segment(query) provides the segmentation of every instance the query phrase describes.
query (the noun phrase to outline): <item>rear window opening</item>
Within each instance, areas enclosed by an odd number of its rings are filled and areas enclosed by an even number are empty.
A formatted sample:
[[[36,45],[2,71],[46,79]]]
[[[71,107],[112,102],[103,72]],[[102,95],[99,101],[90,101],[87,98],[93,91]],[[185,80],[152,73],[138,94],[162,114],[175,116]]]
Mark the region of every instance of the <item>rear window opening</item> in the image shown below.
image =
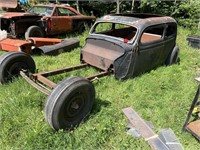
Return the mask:
[[[98,23],[98,25],[97,23],[93,29],[92,29],[91,33],[103,35],[110,36],[117,38],[120,38],[126,43],[130,41],[132,41],[132,39],[134,39],[137,29],[131,26],[123,24],[115,23]]]
[[[143,33],[141,37],[141,43],[146,43],[158,41],[162,39],[163,34],[164,30],[164,26],[160,26],[156,27],[150,27],[146,29]]]

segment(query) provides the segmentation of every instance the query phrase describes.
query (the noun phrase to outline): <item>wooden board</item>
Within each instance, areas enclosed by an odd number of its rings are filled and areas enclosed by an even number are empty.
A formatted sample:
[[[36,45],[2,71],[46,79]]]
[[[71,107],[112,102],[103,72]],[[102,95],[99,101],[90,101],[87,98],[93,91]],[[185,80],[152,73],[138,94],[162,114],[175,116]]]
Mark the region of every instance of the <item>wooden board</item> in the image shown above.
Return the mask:
[[[194,121],[188,124],[186,128],[188,132],[189,132],[193,135],[200,141],[200,120],[195,120],[197,121]]]

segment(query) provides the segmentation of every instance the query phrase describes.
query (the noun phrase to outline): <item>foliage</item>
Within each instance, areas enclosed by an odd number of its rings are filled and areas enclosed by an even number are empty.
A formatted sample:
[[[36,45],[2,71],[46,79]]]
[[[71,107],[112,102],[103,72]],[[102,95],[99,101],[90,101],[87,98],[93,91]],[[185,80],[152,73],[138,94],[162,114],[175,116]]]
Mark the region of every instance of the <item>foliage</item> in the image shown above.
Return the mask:
[[[200,1],[196,0],[192,1],[188,0],[178,1],[177,0],[175,4],[175,1],[154,1],[142,0],[140,6],[141,11],[147,13],[152,13],[159,14],[168,15],[173,17],[177,19],[179,24],[184,27],[193,28],[197,29],[199,21],[200,13]]]
[[[162,66],[150,72],[125,81],[118,81],[111,75],[105,77],[93,82],[96,90],[96,102],[90,116],[87,121],[83,123],[78,127],[71,131],[65,131],[61,130],[56,132],[49,127],[44,118],[44,108],[46,96],[36,90],[21,78],[17,78],[11,83],[0,86],[0,145],[1,149],[61,149],[137,149],[151,149],[144,139],[136,139],[126,133],[127,127],[127,123],[125,117],[121,111],[122,108],[131,106],[145,119],[153,123],[155,132],[162,128],[171,128],[175,133],[185,149],[199,149],[199,143],[188,133],[181,134],[181,129],[186,117],[189,108],[197,88],[197,84],[194,80],[200,66],[200,51],[192,48],[187,45],[186,36],[189,32],[187,29],[179,28],[178,32],[177,43],[180,49],[180,65]],[[50,70],[79,64],[79,57],[80,47],[73,51],[61,54],[57,56],[33,56],[39,71]],[[58,82],[67,77],[77,75],[87,76],[98,72],[92,68],[86,68],[85,70],[73,72],[59,76],[55,76],[51,79]],[[71,35],[66,37],[75,36],[81,40],[81,45],[83,47],[85,38],[89,35],[87,30],[83,35]]]

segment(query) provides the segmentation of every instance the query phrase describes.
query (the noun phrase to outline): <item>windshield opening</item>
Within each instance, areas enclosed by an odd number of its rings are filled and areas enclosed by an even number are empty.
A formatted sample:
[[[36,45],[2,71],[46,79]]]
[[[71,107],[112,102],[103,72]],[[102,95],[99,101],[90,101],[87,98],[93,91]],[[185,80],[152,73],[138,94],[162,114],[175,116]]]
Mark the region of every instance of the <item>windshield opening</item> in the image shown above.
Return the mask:
[[[117,38],[122,38],[124,40],[132,41],[132,39],[134,39],[137,29],[131,26],[123,24],[117,23],[103,22],[99,22],[101,23],[97,23],[92,30],[91,33],[96,34],[104,35],[109,36],[111,36]]]
[[[30,13],[35,13],[40,15],[47,16],[51,15],[53,10],[53,7],[41,6],[34,6],[27,11]]]

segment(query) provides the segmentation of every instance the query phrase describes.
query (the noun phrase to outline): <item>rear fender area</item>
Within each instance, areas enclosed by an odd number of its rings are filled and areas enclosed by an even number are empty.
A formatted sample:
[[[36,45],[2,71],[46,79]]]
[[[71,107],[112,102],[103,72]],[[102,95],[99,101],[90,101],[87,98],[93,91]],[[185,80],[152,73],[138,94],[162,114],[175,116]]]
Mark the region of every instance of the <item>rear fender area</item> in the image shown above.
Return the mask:
[[[111,39],[101,38],[96,38],[91,36],[86,40],[86,44],[81,51],[81,60],[84,64],[85,62],[90,65],[106,71],[108,70],[112,70],[113,71],[116,78],[120,80],[132,75],[130,67],[133,71],[134,67],[131,67],[132,61],[132,49],[133,49],[131,44],[128,44],[121,41]]]

